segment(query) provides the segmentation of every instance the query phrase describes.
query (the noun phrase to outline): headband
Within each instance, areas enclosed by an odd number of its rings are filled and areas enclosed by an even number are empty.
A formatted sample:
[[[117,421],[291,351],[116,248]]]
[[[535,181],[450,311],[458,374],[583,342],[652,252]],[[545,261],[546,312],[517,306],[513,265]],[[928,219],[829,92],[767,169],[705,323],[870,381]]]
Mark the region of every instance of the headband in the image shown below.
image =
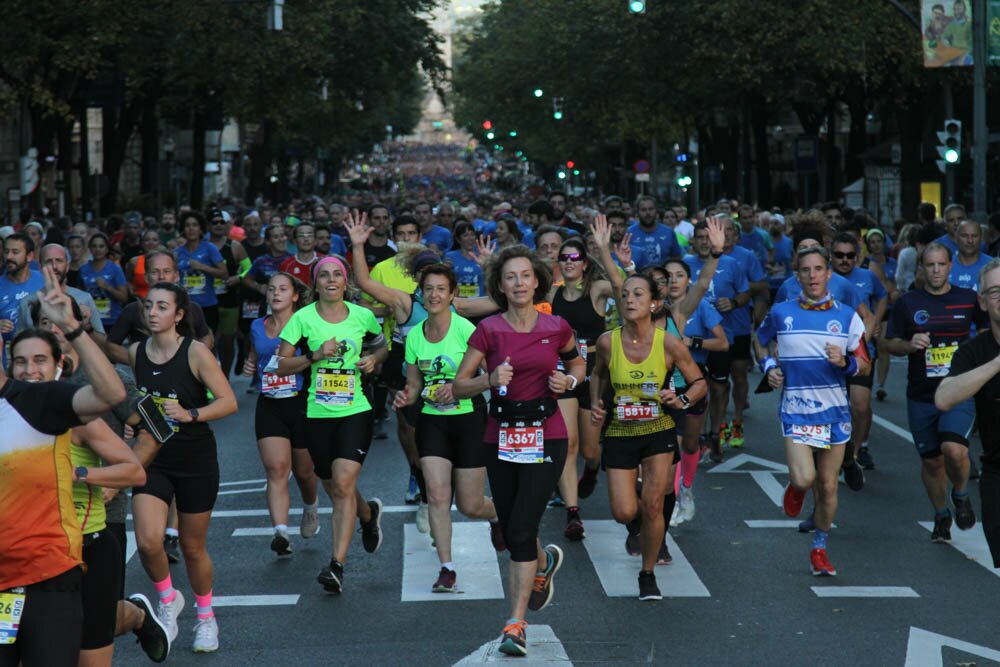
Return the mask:
[[[319,269],[322,265],[332,263],[338,266],[342,272],[346,279],[346,277],[350,276],[343,262],[338,258],[332,255],[323,257],[317,261],[313,268],[312,275],[313,282],[315,282]]]

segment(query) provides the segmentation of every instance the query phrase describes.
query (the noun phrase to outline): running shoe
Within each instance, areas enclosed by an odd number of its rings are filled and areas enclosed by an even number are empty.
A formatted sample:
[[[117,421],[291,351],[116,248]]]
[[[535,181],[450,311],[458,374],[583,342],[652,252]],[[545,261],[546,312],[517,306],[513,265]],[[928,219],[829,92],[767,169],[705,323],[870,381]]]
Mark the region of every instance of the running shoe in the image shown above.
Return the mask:
[[[504,534],[499,522],[489,522],[490,530],[490,536],[493,547],[498,553],[506,550],[506,546]]]
[[[884,401],[887,397],[887,393],[883,386],[879,385],[876,389],[876,400],[880,401]]]
[[[171,642],[165,627],[156,615],[148,598],[142,594],[134,594],[128,597],[128,601],[144,612],[144,619],[141,625],[134,630],[137,640],[144,652],[150,660],[156,663],[163,662],[169,654]]]
[[[731,430],[728,422],[721,422],[718,434],[718,442],[720,449],[729,446],[729,442]]]
[[[640,532],[641,522],[641,517],[637,517],[625,525],[628,533],[625,543],[625,551],[631,556],[641,556]]]
[[[842,469],[845,484],[853,491],[860,491],[864,488],[865,478],[863,469],[857,460],[852,459],[844,464]]]
[[[501,653],[512,656],[527,656],[526,639],[526,633],[527,623],[524,621],[516,621],[509,624],[504,627],[501,641],[498,648]]]
[[[528,608],[534,611],[539,611],[549,604],[554,593],[554,577],[563,563],[563,552],[558,546],[550,544],[543,549],[547,555],[547,567],[543,573],[536,574],[532,591],[528,603]]]
[[[649,601],[662,600],[662,595],[657,585],[655,573],[651,571],[641,571],[638,576],[639,600],[644,601]]]
[[[789,482],[784,492],[783,499],[783,509],[787,516],[795,518],[800,514],[804,500],[805,492],[797,489]]]
[[[829,562],[826,549],[818,548],[813,548],[810,553],[811,569],[813,576],[837,576],[837,571],[833,565]]]
[[[561,507],[565,507],[565,503],[558,490],[554,491],[550,500],[546,506],[550,508]]]
[[[420,494],[419,487],[415,476],[411,474],[409,478],[408,488],[404,496],[404,503],[410,505],[419,503]]]
[[[372,439],[375,440],[384,440],[388,438],[388,434],[386,429],[384,420],[376,421],[374,425]]]
[[[657,565],[667,565],[672,564],[672,560],[673,560],[666,542],[666,537],[661,545],[657,557]]]
[[[744,448],[745,440],[742,427],[742,423],[733,421],[729,433],[729,446],[735,448]]]
[[[685,487],[682,482],[679,490],[677,506],[679,513],[679,520],[685,522],[689,522],[693,520],[696,512],[695,501],[693,491],[693,487]]]
[[[971,500],[967,495],[961,498],[957,497],[953,492],[951,497],[955,508],[954,520],[957,527],[961,530],[968,530],[975,526],[977,519]]]
[[[274,536],[270,545],[270,549],[275,552],[278,557],[284,557],[291,556],[292,550],[288,536],[288,533],[284,531],[275,531]]]
[[[195,636],[192,647],[192,650],[197,653],[205,653],[217,651],[219,649],[218,628],[215,615],[207,618],[199,619],[194,628]]]
[[[318,520],[318,508],[303,508],[302,520],[300,526],[300,533],[301,537],[308,539],[313,537],[318,534],[320,528]]]
[[[428,503],[420,502],[417,509],[415,520],[416,525],[419,532],[426,534],[430,533],[429,512]]]
[[[456,572],[445,567],[441,567],[438,577],[432,588],[432,592],[437,593],[452,593],[457,592],[457,576]]]
[[[578,498],[587,498],[592,494],[596,487],[598,476],[598,469],[590,469],[585,463],[583,472],[578,481]]]
[[[813,532],[815,529],[815,511],[812,511],[808,517],[808,518],[798,524],[798,532],[805,533]]]
[[[164,535],[163,544],[169,564],[175,564],[180,561],[179,536]]]
[[[325,591],[332,594],[339,594],[342,592],[343,570],[343,565],[334,559],[330,561],[329,566],[323,569],[317,577],[317,581],[323,586]]]
[[[935,517],[934,522],[934,526],[931,537],[932,542],[939,543],[951,543],[951,531],[952,519],[950,511],[946,516]]]
[[[382,510],[382,502],[379,498],[374,498],[367,503],[371,510],[371,519],[366,523],[361,524],[362,541],[365,551],[372,554],[378,550],[382,542],[382,533],[380,525]]]
[[[160,623],[164,628],[171,643],[176,639],[178,633],[177,618],[184,608],[185,602],[184,596],[180,591],[176,591],[176,597],[170,602],[159,601],[157,607],[156,616]]]
[[[856,458],[858,464],[865,470],[872,470],[875,468],[875,464],[868,447],[861,447]]]
[[[585,538],[585,532],[583,524],[578,511],[571,511],[567,513],[567,522],[564,532],[564,536],[571,541],[579,541]]]
[[[683,523],[683,519],[681,515],[679,504],[675,504],[670,518],[668,523],[670,527],[676,527]]]

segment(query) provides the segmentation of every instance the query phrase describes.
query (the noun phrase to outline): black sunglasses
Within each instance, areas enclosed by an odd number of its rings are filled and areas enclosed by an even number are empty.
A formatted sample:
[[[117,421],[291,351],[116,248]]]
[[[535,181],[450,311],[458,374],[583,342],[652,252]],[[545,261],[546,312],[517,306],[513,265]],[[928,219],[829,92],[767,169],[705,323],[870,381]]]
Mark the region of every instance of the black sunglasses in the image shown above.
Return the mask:
[[[856,258],[856,252],[837,252],[833,252],[833,256],[838,259],[850,259],[852,260]]]

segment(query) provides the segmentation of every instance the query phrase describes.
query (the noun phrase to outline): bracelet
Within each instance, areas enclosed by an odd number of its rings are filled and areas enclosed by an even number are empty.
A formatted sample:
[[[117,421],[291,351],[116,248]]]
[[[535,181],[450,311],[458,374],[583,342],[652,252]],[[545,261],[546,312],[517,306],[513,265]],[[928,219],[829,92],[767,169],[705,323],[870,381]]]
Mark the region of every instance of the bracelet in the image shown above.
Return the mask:
[[[308,350],[302,355],[312,363],[314,360],[314,351],[310,349],[311,350]]]
[[[766,375],[771,369],[777,368],[778,365],[776,360],[773,357],[769,356],[760,361],[760,368],[762,372]]]
[[[703,337],[691,337],[691,343],[690,350],[701,350],[703,346]]]
[[[623,268],[624,271],[629,272],[634,272],[636,269],[636,265],[634,261],[633,262]]]
[[[715,259],[719,259],[724,253],[720,251],[720,252],[716,253],[715,251],[710,251],[710,256]]]
[[[853,356],[849,356],[847,365],[842,369],[846,376],[853,376],[857,374],[859,367],[856,358]]]
[[[571,375],[568,376],[572,384],[568,387],[567,391],[571,391],[575,390],[579,383],[575,376]]]
[[[77,328],[70,332],[65,334],[65,338],[69,343],[78,338],[85,333],[85,328],[83,324],[80,324]]]

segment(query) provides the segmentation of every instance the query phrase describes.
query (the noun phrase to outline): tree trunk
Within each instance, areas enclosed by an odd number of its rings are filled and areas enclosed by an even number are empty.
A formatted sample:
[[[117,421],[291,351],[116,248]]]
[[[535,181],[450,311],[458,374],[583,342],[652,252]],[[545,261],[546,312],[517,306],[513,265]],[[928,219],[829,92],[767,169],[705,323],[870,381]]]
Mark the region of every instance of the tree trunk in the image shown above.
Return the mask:
[[[772,193],[768,139],[767,134],[767,108],[763,100],[755,99],[752,106],[751,115],[757,183],[756,201],[761,208],[769,208],[772,200]]]
[[[844,172],[848,184],[864,176],[864,167],[861,155],[868,147],[866,120],[867,113],[863,96],[857,95],[849,95],[847,100],[851,117],[851,121]]]
[[[94,199],[93,184],[90,173],[89,134],[89,127],[87,111],[88,109],[86,101],[81,101],[78,106],[77,114],[80,124],[80,151],[79,170],[81,185],[81,213],[85,221],[89,215],[93,213],[92,204]]]
[[[160,167],[159,150],[160,136],[156,100],[152,98],[148,98],[144,101],[140,123],[140,132],[142,148],[141,159],[141,192],[152,197],[155,201],[160,202]]]
[[[194,112],[192,141],[192,162],[190,192],[190,201],[193,209],[198,210],[202,208],[204,197],[205,155],[207,122],[204,113],[200,110]]]
[[[72,176],[74,169],[72,139],[72,131],[76,118],[62,119],[59,124],[57,136],[58,146],[58,156],[57,169],[61,175],[68,216],[74,217],[75,208]]]
[[[900,173],[901,183],[901,216],[908,221],[916,221],[918,208],[921,200],[920,185],[922,160],[922,140],[926,109],[919,104],[914,104],[908,108],[899,110],[898,120],[900,133],[901,157]]]
[[[103,119],[103,173],[107,191],[101,196],[101,210],[106,214],[112,213],[115,209],[119,192],[119,181],[122,166],[125,160],[128,144],[138,119],[141,105],[137,99],[122,107],[106,106],[102,109]]]

